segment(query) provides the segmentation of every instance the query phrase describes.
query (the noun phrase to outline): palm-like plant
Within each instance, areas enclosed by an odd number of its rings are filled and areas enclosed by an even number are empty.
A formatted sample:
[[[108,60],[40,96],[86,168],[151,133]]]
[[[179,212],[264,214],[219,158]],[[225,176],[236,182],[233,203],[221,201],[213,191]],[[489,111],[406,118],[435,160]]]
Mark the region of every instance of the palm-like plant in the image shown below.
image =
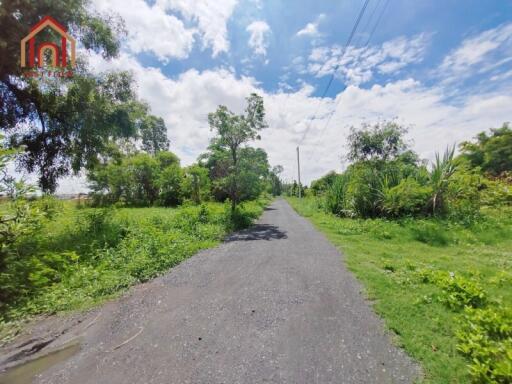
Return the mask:
[[[431,200],[432,213],[435,214],[443,207],[444,201],[444,195],[447,190],[450,178],[456,170],[457,168],[453,161],[455,150],[455,145],[451,149],[447,148],[442,158],[440,156],[437,152],[435,158],[430,176],[430,181],[433,193]]]

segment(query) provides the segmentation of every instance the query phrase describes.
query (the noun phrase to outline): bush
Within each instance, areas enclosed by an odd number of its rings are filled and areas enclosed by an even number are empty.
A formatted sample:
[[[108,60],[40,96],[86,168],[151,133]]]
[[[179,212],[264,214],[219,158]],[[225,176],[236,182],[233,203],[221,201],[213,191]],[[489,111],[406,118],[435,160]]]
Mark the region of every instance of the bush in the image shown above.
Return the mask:
[[[349,179],[346,184],[344,201],[346,211],[352,215],[366,218],[377,217],[381,211],[380,204],[382,195],[381,191],[384,174],[371,163],[360,163],[349,171]]]
[[[496,308],[476,309],[467,307],[463,317],[459,324],[457,335],[459,340],[458,349],[470,361],[469,368],[474,383],[509,384],[512,380],[512,308]]]
[[[452,219],[466,224],[470,224],[479,218],[480,206],[480,190],[483,186],[481,178],[477,173],[463,168],[458,168],[450,178],[446,194],[446,208],[448,217]]]
[[[340,175],[339,174],[334,180],[331,186],[327,190],[325,197],[325,207],[327,211],[336,215],[342,216],[345,212],[344,199],[345,192],[346,178]]]
[[[399,184],[383,191],[383,210],[385,214],[393,217],[412,216],[416,216],[421,214],[425,214],[426,209],[429,199],[432,194],[432,191],[430,187],[420,185],[414,178],[407,178],[401,180]]]
[[[484,185],[482,189],[481,197],[481,201],[482,205],[499,207],[500,206],[512,206],[512,185],[503,180],[498,179],[492,180],[488,179],[484,181]]]
[[[484,290],[476,281],[465,278],[464,277],[452,274],[445,275],[437,279],[437,285],[443,289],[444,296],[441,300],[452,309],[462,309],[466,307],[477,308],[481,307],[487,303],[487,296]]]
[[[442,271],[423,269],[418,272],[422,282],[436,284],[442,291],[441,300],[451,309],[457,311],[464,310],[462,317],[457,320],[456,335],[458,339],[457,350],[469,360],[469,370],[473,383],[500,384],[510,383],[512,378],[512,309],[507,307],[498,308],[487,306],[492,303],[478,281]]]

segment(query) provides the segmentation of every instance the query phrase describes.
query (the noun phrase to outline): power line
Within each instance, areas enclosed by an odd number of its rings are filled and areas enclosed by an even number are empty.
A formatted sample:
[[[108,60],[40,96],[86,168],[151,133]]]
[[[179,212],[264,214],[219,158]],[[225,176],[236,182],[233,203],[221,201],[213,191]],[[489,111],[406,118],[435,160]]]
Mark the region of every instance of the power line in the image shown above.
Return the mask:
[[[370,34],[366,43],[365,42],[365,47],[368,46],[369,43],[380,22],[381,19],[390,1],[391,0],[386,0],[386,2],[383,7],[377,20]]]
[[[381,20],[388,5],[391,0],[386,0],[383,7],[381,8],[380,13],[373,27],[363,48],[366,48],[369,44]],[[334,110],[329,114],[328,119],[322,130],[317,137],[323,136],[337,108],[339,100],[335,104]],[[373,17],[381,2],[381,0],[379,1],[373,11],[363,30],[371,24],[370,22],[373,18]],[[313,154],[309,154],[311,155],[306,156],[306,161],[310,160]]]
[[[362,47],[363,49],[367,47],[380,22],[385,11],[390,1],[391,0],[386,0],[386,1],[375,24],[364,46]],[[339,98],[338,100],[335,104],[334,110],[333,111],[329,116],[327,121],[324,127],[318,136],[322,136],[323,134],[327,128],[336,110],[339,103]]]
[[[370,0],[365,0],[365,1],[356,21],[347,40],[337,65],[335,66],[331,75],[328,83],[321,97],[323,99],[327,93],[334,79],[335,75],[341,64],[340,61],[344,56],[354,36],[358,26],[364,14]],[[319,104],[316,109],[312,119],[309,120],[309,123],[300,141],[299,142],[299,146],[303,142],[309,132],[311,128],[312,122],[318,111]]]

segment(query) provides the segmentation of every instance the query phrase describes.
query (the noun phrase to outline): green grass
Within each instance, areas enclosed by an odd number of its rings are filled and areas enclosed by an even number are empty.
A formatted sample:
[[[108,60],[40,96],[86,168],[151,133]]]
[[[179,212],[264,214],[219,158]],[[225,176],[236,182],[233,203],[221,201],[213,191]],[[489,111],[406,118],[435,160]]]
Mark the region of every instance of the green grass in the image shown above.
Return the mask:
[[[323,212],[315,198],[298,199],[291,198],[287,199],[297,212],[306,217],[343,252],[347,266],[365,286],[368,297],[373,300],[375,311],[384,318],[387,325],[397,336],[397,341],[411,356],[420,361],[424,369],[424,383],[466,383],[471,381],[468,366],[469,361],[457,350],[458,340],[456,334],[464,310],[450,308],[449,299],[453,298],[445,293],[448,288],[442,282],[452,282],[454,276],[476,284],[484,291],[491,308],[512,307],[512,213],[510,209],[488,212],[483,220],[468,227],[444,221],[432,220],[415,220],[389,221],[381,219],[363,220],[336,217]],[[421,277],[435,275],[439,276],[439,284]]]
[[[0,340],[8,341],[27,320],[35,315],[87,308],[119,294],[134,284],[145,281],[163,273],[199,250],[217,245],[227,233],[235,229],[229,219],[229,205],[217,203],[207,203],[200,206],[184,206],[176,208],[83,208],[69,201],[61,203],[60,211],[52,218],[44,221],[41,229],[20,239],[16,245],[15,255],[9,263],[9,269],[0,275],[3,292],[9,292],[10,301],[0,304]],[[246,226],[261,214],[269,199],[243,203],[236,221]]]

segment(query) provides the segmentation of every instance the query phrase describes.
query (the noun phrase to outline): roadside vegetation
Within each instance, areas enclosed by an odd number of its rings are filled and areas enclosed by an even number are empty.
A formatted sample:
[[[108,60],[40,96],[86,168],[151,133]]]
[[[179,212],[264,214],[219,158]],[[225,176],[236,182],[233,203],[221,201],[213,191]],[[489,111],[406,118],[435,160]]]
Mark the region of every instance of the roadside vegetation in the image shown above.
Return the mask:
[[[3,268],[0,277],[2,306],[1,308],[0,334],[4,340],[14,335],[20,325],[19,321],[29,316],[43,313],[48,314],[71,309],[85,308],[121,292],[133,284],[146,281],[164,272],[200,250],[217,245],[227,233],[238,227],[248,225],[259,216],[268,200],[264,198],[244,203],[238,214],[236,223],[232,221],[230,203],[209,202],[198,205],[188,204],[175,208],[92,208],[82,206],[70,201],[63,202],[46,198],[27,203],[31,212],[30,222],[19,219],[14,241],[2,249]]]
[[[0,231],[0,340],[12,336],[19,325],[30,316],[89,306],[138,282],[145,281],[165,271],[199,250],[217,244],[228,232],[251,225],[271,196],[281,193],[280,166],[270,168],[265,150],[248,146],[249,141],[257,140],[262,129],[267,127],[263,99],[256,94],[248,95],[245,113],[235,114],[224,105],[203,118],[214,134],[209,147],[193,164],[184,167],[170,148],[168,128],[161,117],[154,116],[146,102],[137,97],[135,81],[129,72],[110,70],[102,73],[89,66],[87,54],[94,51],[107,59],[117,57],[125,31],[122,19],[95,12],[86,1],[79,0],[72,3],[22,0],[0,3],[0,22],[8,33],[0,34],[0,54],[3,59],[0,71]],[[53,17],[75,33],[81,52],[69,77],[24,76],[20,63],[19,42],[49,9]],[[62,202],[53,197],[60,179],[69,175],[86,176],[90,192],[77,201]],[[29,185],[6,171],[12,166],[37,176],[37,185]],[[49,28],[42,31],[38,37],[50,41],[61,38]]]
[[[308,218],[344,252],[347,265],[365,285],[369,297],[375,301],[375,308],[397,336],[397,340],[411,355],[423,364],[426,383],[511,383],[512,379],[512,191],[510,176],[512,168],[512,130],[507,126],[478,135],[476,142],[461,143],[461,154],[455,157],[453,148],[448,149],[431,164],[421,161],[405,142],[405,130],[392,121],[352,130],[349,140],[349,157],[351,164],[343,174],[330,173],[305,189],[306,198],[299,199],[293,195],[299,190],[296,185],[286,186],[290,202],[299,213]]]
[[[14,179],[4,172],[8,162],[19,156],[23,149],[0,147],[0,192],[6,196],[0,208],[0,337],[7,339],[16,332],[16,324],[30,316],[86,307],[122,291],[133,284],[145,281],[167,270],[199,250],[215,245],[230,231],[248,227],[262,212],[271,195],[279,195],[281,183],[279,177],[282,167],[270,168],[265,150],[247,146],[246,141],[257,138],[255,132],[265,126],[263,102],[259,96],[251,95],[248,99],[247,115],[236,116],[222,106],[209,116],[211,125],[216,132],[207,151],[192,165],[182,168],[179,158],[169,151],[165,125],[157,123],[143,135],[111,146],[109,153],[98,158],[94,166],[85,170],[91,191],[83,200],[62,202],[49,194],[35,195],[36,187]]]

